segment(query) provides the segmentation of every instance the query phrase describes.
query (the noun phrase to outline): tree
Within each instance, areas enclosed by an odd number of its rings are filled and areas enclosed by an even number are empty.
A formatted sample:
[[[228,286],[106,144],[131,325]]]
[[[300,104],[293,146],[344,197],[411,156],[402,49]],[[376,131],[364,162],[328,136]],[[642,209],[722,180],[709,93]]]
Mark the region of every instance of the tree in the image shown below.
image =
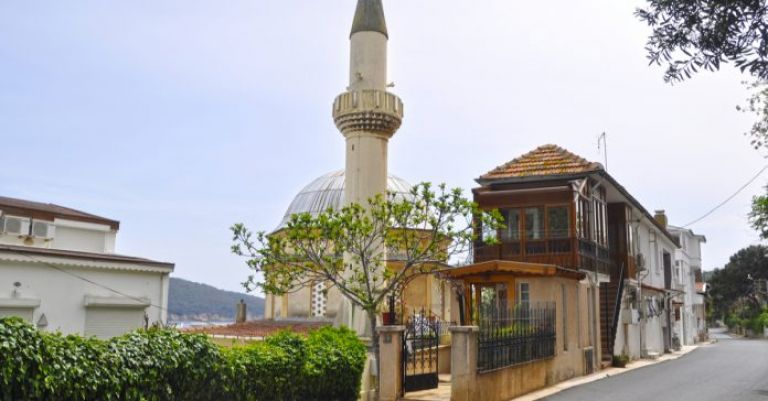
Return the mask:
[[[307,213],[293,215],[285,229],[270,236],[262,232],[254,234],[240,223],[232,227],[234,244],[231,248],[235,254],[249,258],[247,264],[254,273],[264,273],[264,282],[258,282],[252,274],[244,284],[248,292],[258,286],[268,293],[281,295],[315,282],[328,282],[353,304],[367,312],[377,361],[379,356],[376,316],[390,294],[415,275],[430,273],[447,265],[453,259],[467,252],[477,238],[474,221],[492,227],[501,227],[501,216],[497,211],[483,212],[472,202],[464,198],[460,189],[448,190],[444,184],[434,191],[429,183],[423,183],[414,187],[406,198],[392,193],[377,196],[369,200],[367,205],[351,204],[339,210],[330,209],[315,216]]]
[[[768,247],[758,245],[745,248],[739,251],[731,257],[729,263],[722,269],[715,270],[709,282],[711,287],[710,294],[713,304],[713,312],[715,316],[724,319],[737,309],[746,315],[740,317],[747,318],[759,313],[761,305],[761,299],[755,287],[756,281],[768,279]]]
[[[721,63],[732,62],[739,68],[762,80],[768,79],[768,7],[765,0],[648,0],[649,6],[645,9],[637,9],[636,15],[652,27],[653,31],[647,43],[650,63],[666,64],[665,81],[677,81],[689,78],[701,69],[718,70]]]
[[[738,68],[756,78],[756,82],[749,84],[753,94],[747,99],[747,107],[736,107],[742,111],[756,113],[757,119],[748,133],[752,138],[752,145],[758,148],[768,146],[768,33],[768,6],[765,0],[649,0],[646,9],[636,9],[636,16],[653,28],[646,47],[650,64],[666,65],[664,79],[668,82],[677,82],[691,77],[702,69],[711,71],[719,70],[721,64],[732,62]]]
[[[765,240],[768,239],[768,194],[762,195],[753,197],[751,210],[749,214],[749,220],[750,224],[759,234],[761,238]]]

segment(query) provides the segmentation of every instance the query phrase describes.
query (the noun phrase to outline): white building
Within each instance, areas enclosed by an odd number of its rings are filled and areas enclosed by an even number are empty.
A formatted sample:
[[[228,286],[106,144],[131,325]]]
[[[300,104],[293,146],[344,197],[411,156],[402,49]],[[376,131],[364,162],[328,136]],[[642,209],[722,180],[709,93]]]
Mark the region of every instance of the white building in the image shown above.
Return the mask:
[[[631,233],[630,246],[636,268],[633,276],[627,278],[623,295],[620,324],[618,325],[613,354],[625,354],[634,359],[662,354],[670,348],[671,343],[669,303],[671,291],[666,278],[672,267],[674,255],[677,248],[674,237],[667,229],[665,217],[657,212],[653,219],[647,214],[632,209],[629,225]]]
[[[0,197],[0,316],[19,316],[45,330],[107,338],[147,325],[166,322],[168,299],[169,274],[174,270],[174,264],[115,254],[115,245],[119,222],[57,205]]]
[[[675,324],[682,345],[691,345],[700,340],[702,335],[706,333],[706,318],[704,302],[704,296],[699,292],[703,289],[702,278],[702,266],[701,245],[706,242],[706,237],[696,234],[691,230],[670,225],[669,230],[673,235],[677,236],[680,247],[676,250],[673,277],[674,286],[682,292],[674,299],[679,310],[675,312],[677,317]]]

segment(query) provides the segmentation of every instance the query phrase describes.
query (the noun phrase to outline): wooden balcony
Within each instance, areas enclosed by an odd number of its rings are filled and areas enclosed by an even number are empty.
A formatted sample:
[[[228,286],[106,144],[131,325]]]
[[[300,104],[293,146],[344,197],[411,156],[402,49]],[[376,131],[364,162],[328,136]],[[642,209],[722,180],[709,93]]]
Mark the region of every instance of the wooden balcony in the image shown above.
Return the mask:
[[[535,240],[505,240],[495,245],[475,244],[474,251],[474,263],[496,260],[506,260],[530,263],[551,264],[571,269],[586,271],[594,271],[605,274],[609,274],[611,262],[608,249],[592,242],[574,238],[563,238],[559,239]]]

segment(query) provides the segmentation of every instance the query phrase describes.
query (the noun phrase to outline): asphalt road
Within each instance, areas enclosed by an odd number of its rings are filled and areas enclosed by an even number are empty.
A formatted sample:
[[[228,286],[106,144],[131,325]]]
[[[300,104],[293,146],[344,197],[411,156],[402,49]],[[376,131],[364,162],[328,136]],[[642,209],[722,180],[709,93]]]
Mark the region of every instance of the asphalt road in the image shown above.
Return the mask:
[[[749,340],[732,338],[721,332],[714,332],[711,336],[719,340],[716,344],[704,346],[678,359],[661,363],[569,389],[544,399],[550,401],[667,401],[768,401],[768,340]]]

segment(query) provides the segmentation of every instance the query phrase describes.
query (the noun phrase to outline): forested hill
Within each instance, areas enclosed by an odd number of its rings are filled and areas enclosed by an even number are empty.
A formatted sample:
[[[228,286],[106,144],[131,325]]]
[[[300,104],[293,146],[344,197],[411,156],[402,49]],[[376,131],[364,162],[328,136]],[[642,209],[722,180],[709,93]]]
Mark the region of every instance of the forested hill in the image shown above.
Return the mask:
[[[236,305],[242,298],[247,305],[249,320],[263,316],[265,299],[237,292],[221,290],[206,284],[197,283],[182,279],[172,277],[170,281],[169,298],[169,320],[173,322],[190,321],[234,321]]]

